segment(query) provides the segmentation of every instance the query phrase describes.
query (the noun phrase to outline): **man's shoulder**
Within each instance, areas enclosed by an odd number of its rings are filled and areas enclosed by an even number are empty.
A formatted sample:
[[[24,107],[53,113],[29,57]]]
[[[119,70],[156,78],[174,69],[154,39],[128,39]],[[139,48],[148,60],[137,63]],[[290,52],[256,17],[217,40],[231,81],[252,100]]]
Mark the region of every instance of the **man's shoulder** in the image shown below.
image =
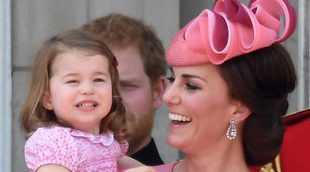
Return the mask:
[[[143,148],[135,153],[129,156],[131,157],[143,163],[143,164],[152,166],[156,165],[160,165],[164,163],[160,156],[157,148],[153,138],[152,138],[150,142]]]

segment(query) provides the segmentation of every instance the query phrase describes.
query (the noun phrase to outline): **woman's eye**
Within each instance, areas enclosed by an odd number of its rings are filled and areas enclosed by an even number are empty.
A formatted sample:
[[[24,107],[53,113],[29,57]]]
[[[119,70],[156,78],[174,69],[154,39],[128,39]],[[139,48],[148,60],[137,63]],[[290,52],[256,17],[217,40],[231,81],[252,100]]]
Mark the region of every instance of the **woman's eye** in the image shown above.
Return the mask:
[[[167,79],[169,83],[173,83],[175,80],[176,79],[172,76],[165,78]]]
[[[186,88],[189,90],[197,90],[201,88],[192,83],[188,82],[187,84],[186,82]]]

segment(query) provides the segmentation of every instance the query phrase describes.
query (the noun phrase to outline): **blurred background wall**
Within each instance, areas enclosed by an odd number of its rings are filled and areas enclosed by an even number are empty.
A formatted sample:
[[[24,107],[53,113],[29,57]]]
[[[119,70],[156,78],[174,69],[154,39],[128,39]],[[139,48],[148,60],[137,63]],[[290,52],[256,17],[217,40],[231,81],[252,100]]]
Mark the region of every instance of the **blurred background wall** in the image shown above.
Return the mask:
[[[24,102],[28,88],[30,73],[34,55],[38,48],[45,39],[61,31],[68,29],[76,28],[89,21],[101,16],[114,12],[125,14],[142,20],[148,24],[153,26],[166,47],[171,39],[180,27],[184,26],[190,19],[196,16],[205,8],[211,8],[214,0],[150,0],[1,0],[0,3],[0,117],[0,172],[21,172],[26,171],[23,155],[23,149],[24,141],[19,122],[19,114],[21,107]],[[310,92],[309,69],[309,0],[301,0],[295,1],[291,0],[291,2],[296,9],[296,13],[298,21],[298,25],[294,34],[285,44],[293,58],[299,79],[297,88],[290,97],[290,106],[288,114],[297,111],[310,107],[309,96]],[[171,148],[167,145],[166,139],[168,120],[164,105],[157,114],[153,133],[162,157],[166,163],[176,160],[180,155],[178,151]],[[248,0],[242,0],[244,3]]]

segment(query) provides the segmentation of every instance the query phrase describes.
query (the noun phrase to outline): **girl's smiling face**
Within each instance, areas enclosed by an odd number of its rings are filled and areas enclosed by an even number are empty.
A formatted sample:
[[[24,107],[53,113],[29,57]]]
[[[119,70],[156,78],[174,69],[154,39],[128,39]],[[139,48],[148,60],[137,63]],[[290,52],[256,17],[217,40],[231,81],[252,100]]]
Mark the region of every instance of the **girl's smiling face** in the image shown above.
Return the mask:
[[[49,80],[49,91],[46,91],[43,101],[44,107],[55,112],[57,118],[72,127],[83,131],[98,134],[101,119],[105,117],[110,111],[112,103],[112,88],[107,57],[100,55],[90,55],[85,52],[77,50],[73,50],[59,54],[54,60],[51,67],[51,77]]]
[[[227,85],[218,71],[217,66],[210,64],[205,64],[201,65],[180,67],[172,67],[171,72],[171,77],[168,77],[169,85],[163,97],[163,99],[167,105],[169,110],[169,119],[171,120],[168,138],[169,144],[187,153],[194,151],[200,151],[207,147],[211,147],[216,145],[223,139],[227,140],[225,134],[230,120],[235,110],[236,112],[236,106],[232,98],[230,98]]]

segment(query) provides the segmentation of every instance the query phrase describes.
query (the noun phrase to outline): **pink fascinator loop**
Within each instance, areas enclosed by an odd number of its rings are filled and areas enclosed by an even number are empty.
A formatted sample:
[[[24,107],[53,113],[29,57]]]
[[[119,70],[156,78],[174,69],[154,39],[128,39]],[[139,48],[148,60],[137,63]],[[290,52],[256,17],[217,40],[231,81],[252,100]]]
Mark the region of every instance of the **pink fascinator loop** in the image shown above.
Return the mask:
[[[167,60],[170,65],[192,65],[210,62],[214,64],[220,64],[230,59],[239,55],[254,51],[258,49],[272,45],[274,43],[281,42],[287,39],[293,32],[296,25],[296,21],[293,7],[290,5],[288,0],[251,0],[248,7],[240,2],[240,0],[217,0],[214,6],[213,10],[203,10],[200,15],[192,20],[189,24],[179,31],[175,38],[172,41],[167,51]]]

